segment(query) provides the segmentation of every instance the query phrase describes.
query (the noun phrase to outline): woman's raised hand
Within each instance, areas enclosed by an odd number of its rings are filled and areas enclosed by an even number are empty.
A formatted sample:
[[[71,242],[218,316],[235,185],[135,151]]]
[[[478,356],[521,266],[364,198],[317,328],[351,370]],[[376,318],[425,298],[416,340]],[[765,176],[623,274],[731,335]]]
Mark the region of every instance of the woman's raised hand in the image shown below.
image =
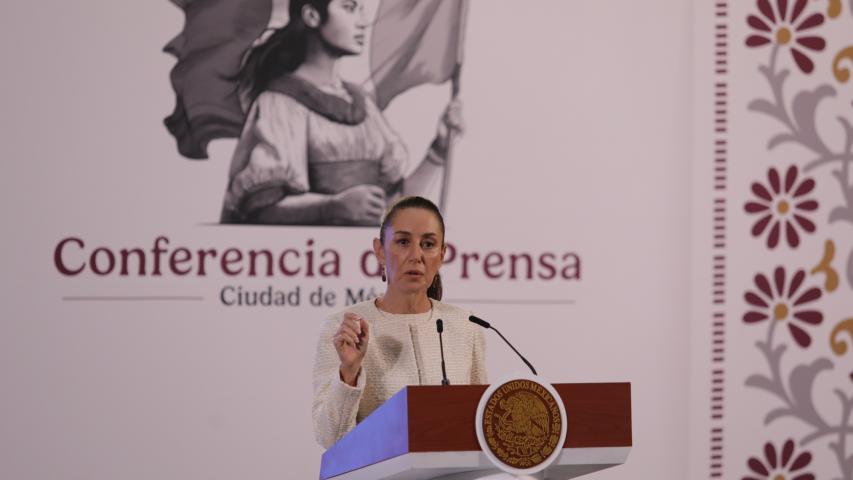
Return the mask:
[[[330,216],[333,220],[344,224],[379,225],[386,206],[385,191],[376,185],[368,185],[364,184],[351,187],[337,194],[332,198]]]
[[[341,362],[340,371],[341,380],[352,386],[357,385],[357,379],[369,341],[369,326],[364,318],[352,312],[347,312],[333,338],[333,343]]]
[[[446,136],[450,133],[457,134],[463,134],[465,130],[465,124],[462,111],[463,111],[462,101],[458,97],[454,97],[448,104],[440,120],[439,129],[439,136]]]

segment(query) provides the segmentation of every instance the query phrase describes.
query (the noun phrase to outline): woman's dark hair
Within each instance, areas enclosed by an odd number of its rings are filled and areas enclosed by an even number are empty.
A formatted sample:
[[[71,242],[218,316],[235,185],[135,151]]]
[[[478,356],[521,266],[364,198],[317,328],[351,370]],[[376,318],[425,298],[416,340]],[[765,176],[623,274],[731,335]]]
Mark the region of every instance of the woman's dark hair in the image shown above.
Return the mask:
[[[438,207],[431,201],[423,197],[417,196],[407,196],[399,199],[388,209],[384,216],[380,226],[380,233],[379,237],[381,245],[385,246],[385,230],[392,222],[394,217],[399,211],[410,208],[417,208],[429,211],[434,214],[439,223],[442,237],[442,246],[444,245],[445,229],[443,218]],[[441,278],[437,271],[434,279],[427,291],[427,297],[440,301],[443,293]]]
[[[272,80],[286,73],[293,72],[304,62],[307,48],[307,36],[309,29],[305,24],[302,18],[302,10],[304,6],[311,6],[317,10],[321,18],[321,22],[325,23],[328,17],[328,6],[331,0],[289,0],[289,19],[287,24],[273,33],[266,42],[254,48],[248,56],[238,75],[239,87],[247,92],[251,101],[264,91]]]

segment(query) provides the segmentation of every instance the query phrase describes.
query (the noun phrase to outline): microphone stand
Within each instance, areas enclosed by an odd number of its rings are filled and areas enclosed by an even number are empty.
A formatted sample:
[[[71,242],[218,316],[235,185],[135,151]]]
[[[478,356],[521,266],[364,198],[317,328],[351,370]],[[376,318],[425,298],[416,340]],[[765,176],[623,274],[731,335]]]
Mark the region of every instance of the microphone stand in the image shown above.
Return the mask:
[[[437,319],[436,323],[437,331],[439,335],[440,347],[441,363],[442,375],[443,377],[441,383],[443,385],[448,385],[450,384],[446,373],[445,362],[443,350],[442,331],[443,333],[443,322],[441,319]]]
[[[527,365],[534,375],[538,375],[538,374],[530,362],[501,334],[499,330],[494,327],[490,325],[490,323],[483,320],[478,317],[471,315],[468,320],[484,328],[494,330],[507,345],[520,357],[523,362]]]

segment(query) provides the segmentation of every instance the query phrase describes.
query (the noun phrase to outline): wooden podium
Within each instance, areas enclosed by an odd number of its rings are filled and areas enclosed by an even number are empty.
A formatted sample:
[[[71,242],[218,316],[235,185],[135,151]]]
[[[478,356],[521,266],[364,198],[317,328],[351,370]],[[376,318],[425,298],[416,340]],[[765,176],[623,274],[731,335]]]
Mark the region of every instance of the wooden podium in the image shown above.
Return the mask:
[[[475,430],[476,408],[487,385],[463,385],[459,386],[410,386],[402,389],[323,454],[319,479],[352,480],[360,479],[371,480],[389,479],[400,480],[452,479],[456,480],[483,478],[500,472],[481,450]],[[564,404],[568,420],[567,436],[560,455],[539,478],[568,479],[624,463],[632,446],[630,383],[584,383],[580,384],[553,384]]]

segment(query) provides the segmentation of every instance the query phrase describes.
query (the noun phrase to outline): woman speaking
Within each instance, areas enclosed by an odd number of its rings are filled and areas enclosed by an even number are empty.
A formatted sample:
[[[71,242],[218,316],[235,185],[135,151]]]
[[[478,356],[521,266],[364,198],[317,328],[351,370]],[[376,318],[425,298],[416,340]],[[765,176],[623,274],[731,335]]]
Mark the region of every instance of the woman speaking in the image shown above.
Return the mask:
[[[451,384],[481,384],[486,382],[483,331],[467,320],[470,312],[441,302],[442,290],[439,272],[446,248],[444,240],[445,230],[443,219],[437,207],[427,199],[420,197],[404,197],[392,205],[382,220],[378,239],[373,239],[373,249],[382,270],[382,278],[387,284],[385,294],[376,299],[356,304],[331,316],[324,326],[318,344],[314,370],[313,420],[316,438],[327,449],[385,401],[406,385],[439,385],[442,379],[439,339],[435,321],[442,319],[447,376]]]

